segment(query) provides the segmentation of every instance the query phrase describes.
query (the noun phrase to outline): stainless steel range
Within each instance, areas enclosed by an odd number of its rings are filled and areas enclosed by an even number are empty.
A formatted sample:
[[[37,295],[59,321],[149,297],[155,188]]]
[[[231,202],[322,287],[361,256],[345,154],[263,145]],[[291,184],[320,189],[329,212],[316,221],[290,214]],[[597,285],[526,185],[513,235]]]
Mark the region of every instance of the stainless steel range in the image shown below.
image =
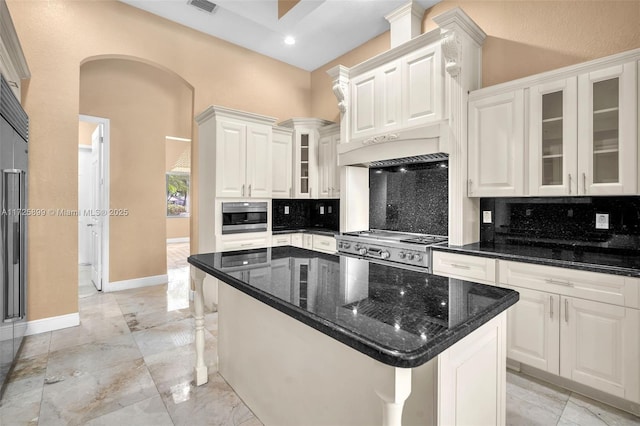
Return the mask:
[[[447,237],[442,236],[419,234],[382,230],[369,230],[371,231],[347,232],[336,236],[338,251],[341,253],[392,264],[394,263],[400,266],[407,266],[431,272],[431,247],[436,244],[448,241]]]

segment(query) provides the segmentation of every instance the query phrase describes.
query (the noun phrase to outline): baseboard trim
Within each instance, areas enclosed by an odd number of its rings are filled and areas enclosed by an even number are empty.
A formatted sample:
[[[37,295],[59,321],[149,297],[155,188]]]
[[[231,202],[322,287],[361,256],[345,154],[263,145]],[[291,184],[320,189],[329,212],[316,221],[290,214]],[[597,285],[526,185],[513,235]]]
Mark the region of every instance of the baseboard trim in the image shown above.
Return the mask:
[[[103,292],[111,292],[132,289],[164,284],[168,283],[168,277],[167,273],[162,275],[150,276],[140,278],[118,281],[108,283],[106,286],[103,286]]]
[[[188,237],[180,237],[178,238],[168,238],[166,241],[167,244],[180,243],[186,243],[190,242],[190,238]]]
[[[58,330],[71,327],[78,326],[80,323],[79,312],[75,313],[40,319],[27,322],[27,326],[25,335],[29,335],[38,334],[46,332]]]

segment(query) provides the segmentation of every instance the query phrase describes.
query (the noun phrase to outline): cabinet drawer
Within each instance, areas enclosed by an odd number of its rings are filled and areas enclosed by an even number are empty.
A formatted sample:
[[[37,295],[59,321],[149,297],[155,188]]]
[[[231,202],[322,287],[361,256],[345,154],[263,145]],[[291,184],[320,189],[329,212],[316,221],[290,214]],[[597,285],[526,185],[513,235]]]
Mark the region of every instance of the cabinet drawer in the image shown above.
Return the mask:
[[[331,237],[319,235],[313,235],[313,250],[334,254],[337,250],[336,241],[334,237]]]
[[[489,284],[495,284],[496,260],[490,258],[457,254],[453,253],[438,251],[433,251],[433,273],[439,275]]]
[[[243,250],[255,248],[263,248],[267,247],[267,237],[260,237],[256,238],[240,240],[222,241],[220,245],[221,249],[220,251],[226,251]]]
[[[291,234],[281,234],[279,235],[273,235],[272,238],[272,246],[280,246],[291,245]]]
[[[542,265],[508,261],[499,261],[499,283],[544,291],[628,307],[636,308],[640,307],[640,297],[639,293],[640,279],[628,277]]]
[[[299,233],[295,233],[297,234],[291,234],[291,245],[295,247],[304,248],[303,241],[303,234]]]

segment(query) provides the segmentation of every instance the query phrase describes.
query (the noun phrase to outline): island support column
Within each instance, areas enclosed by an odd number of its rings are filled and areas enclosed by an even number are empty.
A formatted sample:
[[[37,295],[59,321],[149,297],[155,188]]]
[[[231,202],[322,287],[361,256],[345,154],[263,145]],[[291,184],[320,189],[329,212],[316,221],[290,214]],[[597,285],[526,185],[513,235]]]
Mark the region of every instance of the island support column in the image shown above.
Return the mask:
[[[206,274],[199,269],[191,266],[191,278],[195,292],[194,303],[195,312],[194,316],[195,320],[196,363],[195,370],[196,382],[196,386],[202,385],[208,382],[208,370],[204,360],[204,347],[205,343],[204,332],[204,306],[203,285]]]
[[[404,405],[411,392],[411,370],[397,367],[392,370],[386,369],[385,375],[390,373],[392,377],[385,377],[385,379],[376,389],[376,393],[383,403],[383,411],[382,426],[402,426],[402,417]]]

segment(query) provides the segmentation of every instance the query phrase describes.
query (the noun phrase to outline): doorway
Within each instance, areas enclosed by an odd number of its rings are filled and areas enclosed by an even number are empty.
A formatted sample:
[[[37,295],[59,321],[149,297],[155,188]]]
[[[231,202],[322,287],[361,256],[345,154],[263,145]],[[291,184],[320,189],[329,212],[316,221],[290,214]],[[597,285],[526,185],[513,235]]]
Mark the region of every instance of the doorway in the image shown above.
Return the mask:
[[[109,200],[109,179],[108,175],[109,141],[109,119],[85,115],[79,115],[78,187],[78,207],[77,211],[78,225],[79,297],[85,297],[103,290],[103,286],[108,282],[109,248],[109,215],[104,212],[108,212]]]

